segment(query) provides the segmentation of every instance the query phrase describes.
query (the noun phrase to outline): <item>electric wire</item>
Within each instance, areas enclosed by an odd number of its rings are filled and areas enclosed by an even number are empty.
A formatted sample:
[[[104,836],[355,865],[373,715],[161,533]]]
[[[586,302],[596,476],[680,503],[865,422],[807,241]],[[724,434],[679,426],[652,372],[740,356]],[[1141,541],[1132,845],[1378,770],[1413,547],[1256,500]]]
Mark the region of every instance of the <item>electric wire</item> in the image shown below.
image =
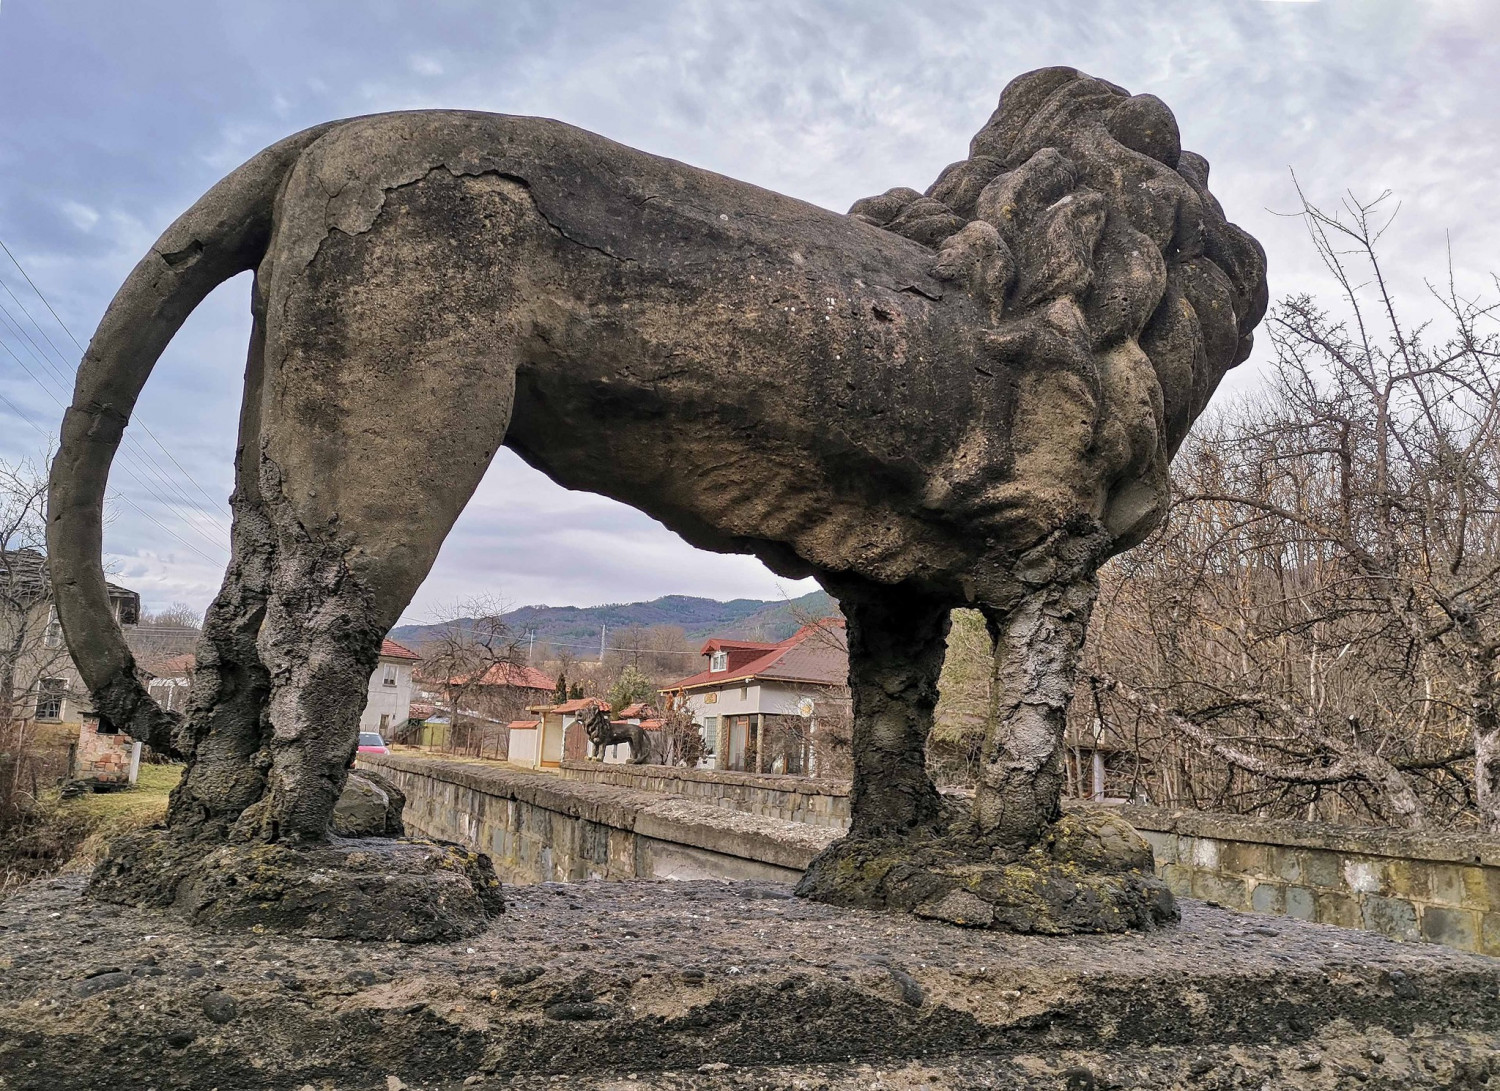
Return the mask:
[[[230,535],[229,527],[201,509],[200,505],[169,477],[140,445],[127,434],[124,438],[126,449],[120,452],[120,465],[129,473],[131,465],[146,469],[170,495],[156,498],[182,504],[189,513],[208,522],[216,534],[206,534],[196,524],[188,523],[211,544],[218,548]],[[57,382],[59,390],[66,396],[67,380],[37,349],[35,341],[27,335],[26,339],[34,348],[30,354]],[[62,408],[66,408],[66,403],[25,365],[10,346],[0,340],[0,345],[35,382]],[[9,324],[13,324],[24,335],[25,331],[0,300],[0,326],[16,337]],[[0,287],[7,287],[0,280]]]
[[[3,279],[0,279],[0,288],[11,298],[56,355],[61,367],[55,366],[41,347],[0,299],[0,311],[31,346],[30,354],[52,375],[66,398],[72,384],[66,371],[77,370],[66,358],[47,334],[45,330]],[[133,454],[152,471],[154,477],[170,492],[176,494],[189,510],[208,520],[220,536],[228,537],[230,528],[212,513],[217,505],[196,482],[191,482],[210,503],[208,512],[165,472],[159,468],[155,457],[142,446],[137,438],[128,430],[122,439],[127,450],[121,456]],[[147,429],[143,421],[134,420],[143,429]],[[17,265],[23,276],[27,276],[25,270]],[[39,295],[45,305],[47,299]]]
[[[221,562],[207,554],[163,524],[128,496],[116,493],[111,499],[120,501],[131,507],[141,516],[175,539],[185,548],[194,553],[208,564],[217,567]],[[51,438],[45,429],[33,420],[5,395],[0,394],[0,402],[9,408],[14,416],[29,426],[45,440],[50,441]]]
[[[15,266],[54,319],[58,325],[67,335],[82,356],[87,350],[64,322],[5,243],[0,238],[0,248]],[[216,505],[222,502],[213,498],[181,464],[144,421],[135,421],[177,469],[199,492],[210,505]]]
[[[1,340],[0,345],[22,369],[48,396],[60,408],[66,408],[53,391],[40,381],[21,358]],[[118,464],[119,468],[149,493],[156,491],[137,473],[133,464],[122,459]],[[194,523],[184,520],[184,524],[193,530],[211,546],[221,548],[221,543],[207,534]],[[185,545],[193,548],[201,554],[201,550],[197,549],[179,535],[172,533],[175,537]],[[138,504],[130,502],[132,507],[141,510]],[[121,498],[117,491],[114,498]],[[157,496],[158,502],[162,499]]]
[[[187,516],[192,515],[207,519],[226,539],[229,535],[228,527],[216,521],[165,474],[155,460],[138,443],[127,437],[130,446],[120,452],[119,468],[141,487],[152,499],[175,511],[181,521],[215,550],[225,550],[227,542],[207,533]],[[0,314],[4,315],[5,332],[65,391],[67,382],[23,323],[0,300]],[[132,498],[117,491],[109,498],[123,503],[207,564],[218,566],[221,562],[153,515]],[[0,340],[0,346],[25,374],[61,409],[67,406],[48,383],[42,379],[10,345]],[[1,240],[0,246],[59,325],[74,343],[78,342],[10,250]],[[67,368],[67,361],[45,330],[8,285],[0,280],[0,285]],[[0,395],[0,399],[12,413],[50,443],[53,437],[10,398]],[[162,494],[136,471],[137,464],[153,474],[168,492]],[[184,469],[184,474],[210,503],[215,502]],[[180,470],[180,464],[163,448]],[[152,434],[153,440],[161,447],[160,441]],[[178,510],[179,502],[186,510]]]

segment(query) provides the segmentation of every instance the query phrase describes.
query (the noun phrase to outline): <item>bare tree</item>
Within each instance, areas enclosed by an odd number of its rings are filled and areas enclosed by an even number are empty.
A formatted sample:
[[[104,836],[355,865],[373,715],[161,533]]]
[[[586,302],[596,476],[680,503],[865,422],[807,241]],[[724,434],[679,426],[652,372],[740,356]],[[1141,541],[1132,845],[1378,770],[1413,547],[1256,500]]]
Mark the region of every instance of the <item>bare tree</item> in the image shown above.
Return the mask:
[[[1237,796],[1260,809],[1341,815],[1413,826],[1470,815],[1491,831],[1500,826],[1500,416],[1500,341],[1492,327],[1497,305],[1466,298],[1450,278],[1430,291],[1447,329],[1404,321],[1376,249],[1384,227],[1383,198],[1326,212],[1304,200],[1301,216],[1341,296],[1336,317],[1305,295],[1284,300],[1267,319],[1277,356],[1271,388],[1263,397],[1202,427],[1175,462],[1173,516],[1154,542],[1118,560],[1107,575],[1091,649],[1094,692],[1075,702],[1075,715],[1104,714],[1115,734],[1147,759],[1135,772],[1168,797],[1223,806]]]
[[[447,747],[480,753],[493,732],[486,723],[505,725],[518,714],[521,689],[512,684],[512,674],[525,664],[523,641],[503,620],[509,606],[492,596],[479,596],[452,604],[449,620],[436,622],[419,651],[422,659],[419,669],[421,681],[438,694],[449,715]]]
[[[976,779],[990,719],[994,656],[994,645],[982,616],[977,610],[956,610],[952,613],[943,668],[939,683],[939,697],[928,747],[929,766],[938,784],[973,785]]]
[[[628,666],[654,682],[660,684],[680,678],[697,655],[697,647],[689,642],[680,626],[625,626],[611,633],[604,661],[606,676],[618,677]]]
[[[160,611],[142,611],[136,624],[141,628],[174,628],[200,630],[202,625],[202,614],[192,609],[188,604],[178,602]]]
[[[695,723],[681,696],[667,698],[666,707],[658,712],[657,718],[662,722],[657,741],[658,752],[655,758],[659,764],[694,768],[706,752],[706,745],[699,726]]]
[[[63,774],[61,750],[39,748],[36,733],[39,705],[60,701],[70,695],[55,680],[70,675],[68,655],[60,628],[50,610],[50,595],[45,556],[45,477],[27,462],[16,465],[0,463],[0,837],[15,836],[42,787]]]

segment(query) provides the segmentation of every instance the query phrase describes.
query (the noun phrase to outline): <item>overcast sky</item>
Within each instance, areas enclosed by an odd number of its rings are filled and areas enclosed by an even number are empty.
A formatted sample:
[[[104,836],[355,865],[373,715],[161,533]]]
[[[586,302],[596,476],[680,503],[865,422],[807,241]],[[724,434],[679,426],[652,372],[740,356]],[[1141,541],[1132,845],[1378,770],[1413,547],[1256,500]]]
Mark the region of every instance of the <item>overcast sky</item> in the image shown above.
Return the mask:
[[[55,435],[79,350],[119,283],[164,227],[225,173],[275,139],[328,118],[415,107],[454,107],[548,116],[836,210],[897,184],[925,188],[945,164],[962,156],[1010,77],[1041,65],[1066,64],[1164,99],[1176,113],[1186,146],[1210,158],[1214,193],[1268,249],[1273,296],[1326,288],[1297,221],[1276,215],[1296,207],[1289,169],[1318,201],[1391,189],[1404,204],[1388,243],[1406,297],[1420,296],[1422,275],[1441,275],[1450,231],[1456,269],[1467,284],[1500,265],[1500,3],[1495,0],[981,0],[975,3],[789,0],[450,2],[0,0],[0,235],[61,319],[61,328],[2,252],[0,256],[0,459],[41,458]],[[130,430],[140,444],[128,473],[117,468],[106,545],[114,578],[139,590],[151,608],[182,600],[201,610],[217,588],[227,554],[227,506],[248,320],[248,276],[223,285],[194,315],[156,368]],[[647,517],[600,497],[565,491],[502,451],[407,615],[425,621],[462,595],[487,590],[513,603],[596,604],[683,593],[723,598],[801,593],[750,559],[699,553]],[[1232,392],[1254,390],[1263,352],[1233,376]]]

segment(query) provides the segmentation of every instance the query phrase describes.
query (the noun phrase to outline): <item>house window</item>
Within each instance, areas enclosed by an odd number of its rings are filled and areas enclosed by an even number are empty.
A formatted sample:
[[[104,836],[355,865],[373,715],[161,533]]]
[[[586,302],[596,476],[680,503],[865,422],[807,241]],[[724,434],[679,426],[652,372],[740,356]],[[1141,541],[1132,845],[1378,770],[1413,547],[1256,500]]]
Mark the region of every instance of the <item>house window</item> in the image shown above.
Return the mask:
[[[139,616],[139,599],[133,595],[115,599],[113,608],[117,622],[122,626],[134,626],[138,624]]]
[[[387,687],[395,687],[397,684],[397,669],[395,665],[387,663],[384,667],[383,685]]]
[[[727,652],[722,650],[713,652],[710,659],[710,672],[718,672],[727,670]]]
[[[49,614],[44,633],[44,646],[49,649],[56,649],[61,647],[63,643],[63,633],[55,605],[49,608]]]
[[[716,747],[718,732],[718,716],[707,716],[703,718],[702,731],[704,742],[704,754],[709,755],[714,755]]]
[[[59,678],[45,678],[39,680],[35,714],[37,720],[57,721],[61,718],[64,699],[67,691],[66,680]]]

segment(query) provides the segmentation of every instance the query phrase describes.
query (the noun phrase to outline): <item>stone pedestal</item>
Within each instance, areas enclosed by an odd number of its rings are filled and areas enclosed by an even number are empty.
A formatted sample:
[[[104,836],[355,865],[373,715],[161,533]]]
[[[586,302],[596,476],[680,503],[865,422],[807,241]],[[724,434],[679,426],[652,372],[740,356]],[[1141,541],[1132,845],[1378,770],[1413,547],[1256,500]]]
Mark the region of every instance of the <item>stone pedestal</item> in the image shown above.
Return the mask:
[[[1433,945],[1396,943],[1375,934],[1227,911],[1185,899],[1181,923],[1147,934],[1040,937],[961,929],[900,914],[836,908],[791,897],[789,887],[766,882],[635,882],[509,887],[507,912],[479,936],[419,946],[207,932],[166,913],[85,902],[80,878],[33,884],[0,905],[0,1088],[71,1091],[95,1087],[357,1089],[557,1086],[554,1075],[576,1088],[1068,1088],[1454,1088],[1494,1086],[1500,1075],[1500,961]]]

